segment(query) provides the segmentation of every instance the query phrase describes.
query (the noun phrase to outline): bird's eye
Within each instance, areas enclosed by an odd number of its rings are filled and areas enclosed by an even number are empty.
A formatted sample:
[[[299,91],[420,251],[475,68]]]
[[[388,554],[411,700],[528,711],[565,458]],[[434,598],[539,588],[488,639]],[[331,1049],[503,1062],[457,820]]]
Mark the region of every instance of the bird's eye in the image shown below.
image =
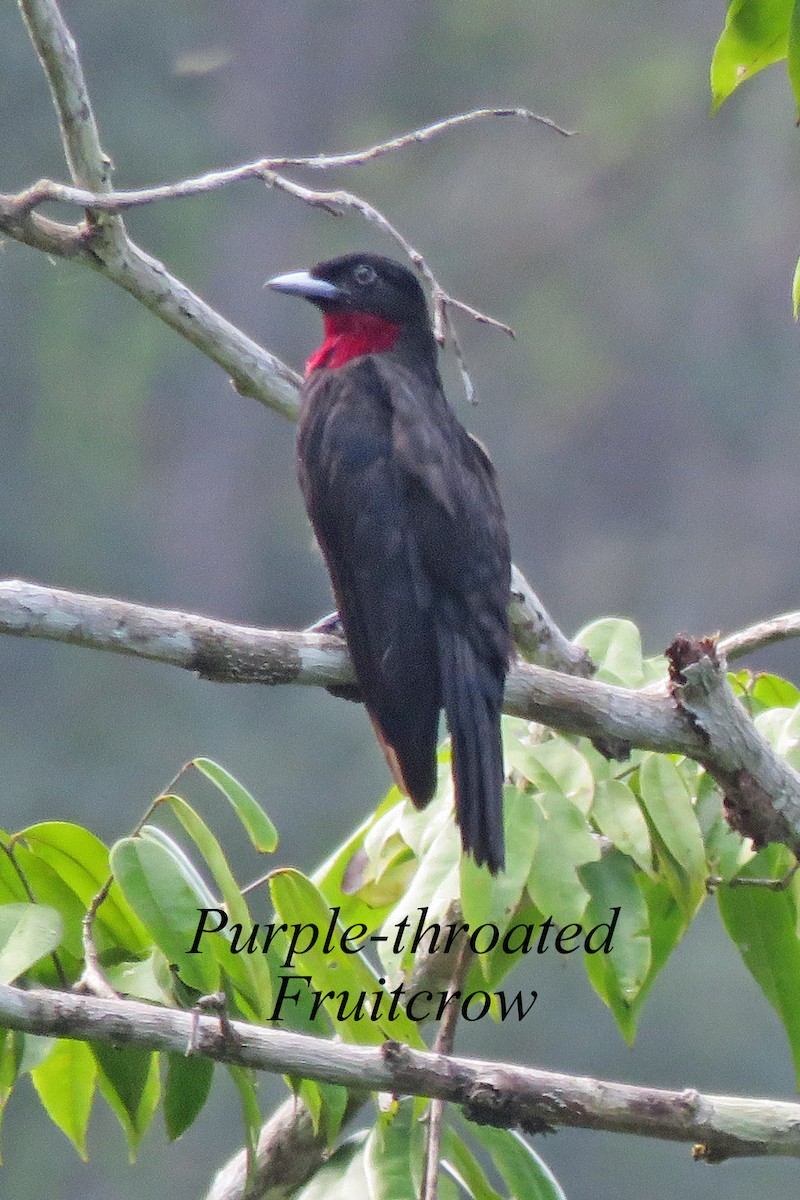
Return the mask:
[[[353,276],[357,284],[361,286],[369,286],[376,280],[376,272],[373,267],[365,263],[356,266],[353,272]]]

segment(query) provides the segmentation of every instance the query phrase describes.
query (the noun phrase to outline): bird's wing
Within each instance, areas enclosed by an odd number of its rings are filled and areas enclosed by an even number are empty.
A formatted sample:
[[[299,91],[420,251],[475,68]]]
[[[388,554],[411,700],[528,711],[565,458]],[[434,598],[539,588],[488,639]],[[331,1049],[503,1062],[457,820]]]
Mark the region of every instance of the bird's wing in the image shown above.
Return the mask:
[[[431,593],[443,703],[451,735],[456,806],[464,847],[493,871],[501,870],[504,860],[502,788],[503,769],[500,715],[510,651],[508,616],[510,577],[510,555],[504,515],[491,462],[482,447],[466,433],[449,408],[435,376],[426,381],[399,363],[387,368],[379,364],[392,402],[392,459],[407,498],[410,530]]]
[[[386,392],[367,359],[318,378],[308,388],[298,441],[299,476],[308,511],[328,568],[363,696],[397,783],[420,805],[429,799],[435,788],[435,755],[441,697],[434,630],[430,618],[430,593],[414,539],[410,535],[406,499],[398,478],[391,445],[391,410]]]
[[[381,361],[376,365],[392,401],[392,457],[406,490],[414,535],[424,574],[437,591],[438,602],[451,610],[452,622],[467,630],[477,652],[484,658],[496,660],[504,671],[510,652],[507,613],[510,583],[510,554],[504,514],[490,459],[478,442],[465,431],[448,406],[437,380],[423,387],[413,371]]]

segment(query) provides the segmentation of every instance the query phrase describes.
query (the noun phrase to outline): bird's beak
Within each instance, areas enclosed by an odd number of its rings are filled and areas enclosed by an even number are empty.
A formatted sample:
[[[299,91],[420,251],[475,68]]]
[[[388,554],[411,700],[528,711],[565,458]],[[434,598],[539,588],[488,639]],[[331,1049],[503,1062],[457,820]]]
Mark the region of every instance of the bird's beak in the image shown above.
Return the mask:
[[[267,281],[265,285],[277,291],[300,296],[311,301],[333,301],[341,298],[341,292],[335,285],[325,280],[315,278],[307,271],[296,271],[275,277]]]

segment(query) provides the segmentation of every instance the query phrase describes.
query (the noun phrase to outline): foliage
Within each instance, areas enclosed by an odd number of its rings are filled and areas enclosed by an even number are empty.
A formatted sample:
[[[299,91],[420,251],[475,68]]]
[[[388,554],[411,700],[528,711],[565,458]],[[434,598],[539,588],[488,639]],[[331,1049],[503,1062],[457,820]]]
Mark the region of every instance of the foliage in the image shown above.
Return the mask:
[[[798,126],[800,123],[800,0],[730,0],[724,28],[716,45],[711,65],[711,88],[715,111],[740,85],[768,66],[786,59],[788,76],[795,100]],[[800,258],[793,277],[792,295],[795,320],[800,316]]]
[[[51,987],[73,986],[85,968],[81,925],[92,900],[105,889],[94,916],[93,938],[103,972],[119,992],[157,1004],[191,1008],[203,994],[224,991],[229,1015],[360,1044],[378,1044],[389,1038],[424,1047],[414,995],[445,997],[462,941],[475,938],[461,990],[462,1013],[469,1021],[485,1010],[496,1020],[521,1020],[528,998],[503,992],[503,981],[528,953],[581,951],[588,982],[610,1010],[625,1041],[633,1041],[647,995],[710,892],[715,889],[725,927],[782,1023],[800,1076],[800,1005],[795,984],[800,966],[800,887],[794,877],[778,892],[751,881],[779,877],[791,866],[790,852],[776,845],[757,853],[726,825],[718,791],[696,763],[677,757],[636,750],[625,763],[609,762],[590,742],[505,717],[507,871],[496,879],[462,857],[453,818],[449,750],[441,749],[439,791],[428,809],[418,814],[393,788],[366,822],[310,878],[284,866],[267,876],[276,918],[254,928],[253,889],[244,894],[211,827],[180,793],[187,770],[200,772],[231,805],[256,851],[272,855],[278,842],[272,823],[253,797],[222,768],[204,758],[188,764],[130,834],[108,849],[89,831],[71,823],[44,822],[3,837],[0,859],[0,982]],[[27,1073],[51,1118],[85,1157],[88,1121],[98,1092],[119,1119],[132,1155],[160,1106],[170,1139],[180,1136],[200,1114],[212,1084],[213,1064],[199,1056],[189,1058],[37,1037],[7,1031],[0,1047],[0,1106]],[[378,1112],[372,1129],[343,1141],[301,1196],[417,1194],[421,1101],[405,1101]],[[446,1129],[442,1195],[498,1196],[470,1144],[487,1149],[509,1195],[553,1198],[562,1194],[543,1163],[518,1136],[461,1122]],[[800,768],[800,692],[778,677],[739,673],[731,679],[763,733]],[[664,662],[643,658],[638,631],[628,620],[601,620],[579,634],[607,681],[638,688],[659,677]],[[346,1094],[338,1087],[297,1079],[290,1081],[333,1148],[339,1136]],[[260,1122],[254,1080],[249,1072],[232,1068],[251,1146]],[[452,943],[433,946],[430,928],[452,933]]]

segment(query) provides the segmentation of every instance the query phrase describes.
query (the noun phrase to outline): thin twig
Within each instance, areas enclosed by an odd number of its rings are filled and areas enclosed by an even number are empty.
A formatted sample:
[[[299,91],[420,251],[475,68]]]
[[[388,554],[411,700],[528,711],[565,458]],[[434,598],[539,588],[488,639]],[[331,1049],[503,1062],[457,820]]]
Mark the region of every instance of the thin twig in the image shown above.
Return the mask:
[[[82,921],[82,942],[84,957],[84,969],[75,990],[100,997],[115,998],[118,994],[108,981],[101,967],[94,935],[94,924],[99,907],[107,897],[114,878],[109,877],[93,898]]]
[[[717,649],[730,661],[757,651],[771,645],[800,636],[800,612],[795,611],[778,615],[770,619],[720,638]]]
[[[572,132],[564,129],[548,118],[537,115],[524,108],[492,109],[486,108],[455,115],[358,151],[338,154],[318,154],[302,157],[264,157],[239,166],[212,171],[175,183],[140,189],[103,191],[85,186],[70,187],[44,178],[17,195],[20,208],[33,208],[46,201],[60,202],[115,213],[159,201],[193,197],[250,179],[259,179],[287,167],[307,167],[313,169],[326,169],[362,165],[382,155],[396,151],[412,143],[421,143],[457,126],[482,119],[510,116],[520,117],[542,124],[565,136],[572,136]],[[23,0],[26,6],[37,7],[28,0]]]
[[[76,120],[79,134],[76,145],[95,166],[90,177],[103,182],[89,188],[82,177],[72,176],[85,186],[68,186],[44,178],[15,195],[0,195],[1,226],[11,235],[30,242],[35,209],[47,200],[81,206],[97,220],[97,214],[116,214],[153,202],[197,196],[237,182],[255,179],[335,216],[352,210],[382,230],[400,248],[429,285],[433,314],[433,332],[439,346],[451,345],[469,402],[475,402],[475,389],[467,368],[451,314],[455,310],[514,337],[511,326],[456,298],[443,287],[425,259],[385,215],[360,196],[344,190],[320,191],[303,186],[276,170],[288,166],[318,169],[360,165],[410,144],[423,142],[456,126],[484,118],[515,117],[537,122],[567,137],[571,133],[549,119],[522,108],[479,109],[449,117],[356,152],[302,157],[271,157],[167,185],[127,191],[112,191],[108,182],[108,161],[100,149],[99,139],[87,98],[85,130],[69,106],[73,93],[66,92],[56,68],[51,71],[48,58],[42,55],[60,118],[68,159],[72,151],[68,137]],[[82,95],[86,90],[73,41],[64,27],[71,65],[69,78],[79,74]],[[53,0],[23,0],[32,9],[58,12]],[[120,223],[112,226],[118,250],[129,244]],[[124,286],[125,269],[114,280]],[[126,255],[121,255],[123,267],[127,268]]]
[[[441,1099],[434,1099],[430,1102],[426,1142],[424,1175],[419,1200],[438,1200],[438,1176],[441,1157],[441,1145],[444,1121],[445,1101]],[[439,1026],[433,1047],[433,1052],[440,1055],[449,1055],[453,1052],[460,1008],[455,1004],[448,1004]],[[469,942],[463,942],[459,951],[447,997],[459,995],[466,977],[471,959]]]
[[[379,228],[399,246],[430,287],[433,318],[433,335],[438,344],[443,347],[449,342],[454,354],[468,401],[475,403],[475,388],[466,366],[459,339],[449,309],[455,308],[466,313],[478,322],[497,329],[513,338],[515,334],[509,325],[458,300],[444,289],[424,257],[388,219],[385,215],[360,196],[344,190],[318,191],[298,184],[273,171],[264,171],[263,176],[264,182],[314,207],[319,207],[330,214],[339,215],[350,208]]]
[[[709,891],[713,891],[722,886],[733,888],[750,888],[776,892],[785,891],[791,884],[800,866],[800,862],[796,862],[781,876],[777,878],[767,878],[743,876],[736,876],[730,879],[719,876],[710,876],[705,883]]]

